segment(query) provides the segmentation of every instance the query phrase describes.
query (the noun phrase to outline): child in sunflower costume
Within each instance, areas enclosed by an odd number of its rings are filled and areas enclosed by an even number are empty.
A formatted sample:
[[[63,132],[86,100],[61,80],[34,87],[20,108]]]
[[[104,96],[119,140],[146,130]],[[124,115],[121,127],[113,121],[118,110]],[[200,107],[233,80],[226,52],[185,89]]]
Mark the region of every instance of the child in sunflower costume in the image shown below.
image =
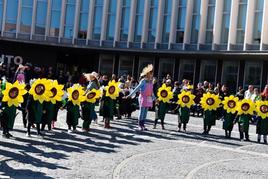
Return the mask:
[[[179,108],[178,113],[178,130],[180,133],[182,124],[184,132],[186,132],[186,128],[188,121],[189,123],[190,116],[190,112],[191,108],[194,104],[194,101],[195,95],[194,95],[189,91],[182,91],[178,96],[178,107],[176,108]]]
[[[245,136],[245,141],[250,141],[249,136],[249,125],[250,121],[254,121],[252,119],[253,112],[254,110],[254,106],[253,102],[249,99],[248,100],[244,99],[238,103],[237,112],[238,110],[238,124],[240,136],[240,140],[243,140]]]
[[[84,120],[82,129],[84,130],[82,131],[88,132],[90,130],[90,126],[92,121],[93,118],[94,120],[95,114],[95,104],[98,98],[99,100],[100,96],[100,91],[95,89],[93,89],[86,94],[86,99],[85,101],[81,103],[82,115],[82,119]]]
[[[5,90],[3,87],[3,96],[1,108],[2,114],[1,113],[1,118],[3,130],[3,137],[7,138],[12,137],[14,137],[8,132],[13,129],[15,120],[17,107],[23,102],[23,94],[24,96],[27,92],[25,89],[25,85],[23,84],[19,84],[19,82],[17,80],[14,84],[8,83],[6,83]]]
[[[158,98],[156,102],[156,112],[154,125],[154,129],[156,129],[156,126],[158,122],[158,119],[160,119],[162,128],[162,130],[165,130],[164,123],[165,116],[169,109],[170,101],[173,97],[173,94],[171,90],[171,87],[166,85],[167,84],[163,84],[158,90],[157,97],[158,95]]]
[[[111,126],[110,127],[110,122],[113,118],[114,114],[114,102],[110,97],[106,96],[107,91],[104,88],[103,93],[101,100],[101,108],[102,108],[100,112],[100,115],[103,116],[104,122],[104,128],[110,128]]]
[[[29,92],[29,94],[26,107],[27,113],[27,119],[28,123],[27,130],[27,134],[26,134],[29,138],[31,135],[31,126],[36,123],[37,135],[42,137],[43,135],[40,131],[40,125],[42,122],[43,113],[44,105],[44,101],[48,101],[51,94],[50,90],[51,88],[50,83],[48,80],[44,79],[38,79],[34,81]]]
[[[218,107],[219,107],[221,102],[218,95],[212,94],[208,92],[209,93],[204,94],[200,101],[201,105],[204,110],[203,117],[204,130],[203,134],[209,134],[210,131],[212,126],[214,126],[216,123],[217,115],[216,111]]]
[[[76,84],[71,87],[67,89],[68,95],[68,100],[64,106],[62,107],[66,109],[67,109],[66,124],[67,122],[68,129],[68,133],[71,133],[76,131],[76,128],[78,124],[78,121],[80,117],[80,110],[79,112],[81,102],[85,101],[84,100],[84,93],[85,93],[80,85]]]
[[[63,89],[64,87],[63,85],[59,85],[57,81],[55,80],[53,81],[51,81],[52,88],[51,89],[51,95],[49,99],[49,101],[44,102],[44,107],[43,111],[42,124],[41,131],[44,131],[46,124],[48,127],[48,131],[51,131],[52,127],[52,121],[56,120],[58,111],[61,105],[62,96],[64,95]]]
[[[263,136],[264,145],[265,144],[267,144],[268,126],[268,102],[266,101],[258,101],[257,100],[256,105],[257,114],[259,117],[257,121],[256,128],[256,132],[258,136],[257,137],[257,142],[260,143],[261,141],[261,136]]]
[[[236,120],[236,113],[237,115],[236,108],[237,104],[239,100],[239,98],[238,97],[230,96],[228,97],[224,97],[223,104],[223,110],[224,108],[223,117],[223,128],[225,131],[225,137],[227,138],[231,138],[231,133],[233,129],[234,124]]]

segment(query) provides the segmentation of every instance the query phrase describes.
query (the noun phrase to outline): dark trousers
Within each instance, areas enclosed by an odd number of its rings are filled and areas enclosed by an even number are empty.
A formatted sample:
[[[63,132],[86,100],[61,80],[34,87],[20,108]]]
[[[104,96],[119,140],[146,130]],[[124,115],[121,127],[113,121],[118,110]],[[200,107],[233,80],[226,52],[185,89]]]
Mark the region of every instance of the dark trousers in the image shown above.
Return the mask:
[[[28,122],[27,131],[28,134],[30,134],[30,130],[31,130],[32,123]],[[40,123],[36,123],[37,134],[40,134]]]
[[[24,127],[26,128],[27,124],[27,120],[26,115],[27,117],[27,112],[24,110],[22,110],[22,118]]]
[[[46,124],[47,123],[42,123],[41,131],[44,131]],[[49,132],[51,129],[51,123],[48,123],[47,125],[48,127]]]
[[[160,119],[162,127],[164,124],[164,119]],[[155,119],[154,125],[156,126],[158,122],[158,119]]]
[[[240,139],[244,139],[244,137],[245,135],[245,139],[248,140],[249,140],[249,136],[248,131],[244,131],[243,126],[244,125],[239,124],[238,127],[239,127]]]
[[[211,129],[211,125],[208,125],[204,124],[204,133],[208,133],[207,134],[209,133]]]
[[[183,123],[179,123],[178,126],[179,129],[181,129],[182,124],[183,124],[183,130],[186,130],[187,123]]]
[[[225,130],[225,137],[226,137],[230,138],[231,136],[231,134],[232,130]]]
[[[5,118],[3,118],[1,122],[2,123],[3,133],[4,134],[8,134],[9,133],[8,124],[8,120]]]
[[[76,131],[76,126],[70,125],[68,125],[68,130],[71,130],[72,126],[74,131],[75,129]]]

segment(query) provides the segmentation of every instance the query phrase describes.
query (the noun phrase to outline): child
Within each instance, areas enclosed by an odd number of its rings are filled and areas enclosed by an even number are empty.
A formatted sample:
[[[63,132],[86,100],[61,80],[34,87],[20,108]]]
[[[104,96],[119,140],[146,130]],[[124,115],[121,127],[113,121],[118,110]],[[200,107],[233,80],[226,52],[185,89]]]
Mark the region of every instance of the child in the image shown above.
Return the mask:
[[[225,110],[223,115],[224,119],[223,124],[223,128],[225,131],[225,137],[227,138],[231,138],[231,133],[233,129],[234,121],[235,123],[236,114],[230,113],[229,113],[226,111]]]
[[[260,117],[259,116],[256,127],[256,131],[258,135],[258,136],[257,140],[259,144],[261,141],[261,135],[263,135],[264,144],[267,144],[267,140],[268,128],[268,117],[266,117],[267,115],[262,118]],[[266,105],[261,105],[260,108],[259,108],[262,113],[267,114],[268,110],[268,106]]]
[[[71,102],[73,101],[69,101],[65,104],[64,108],[68,109],[67,110],[66,122],[68,126],[68,133],[71,133],[76,131],[76,128],[78,124],[78,120],[80,116],[79,107],[79,105],[76,105]],[[72,98],[76,100],[77,100],[79,96],[79,93],[76,89],[72,94]],[[73,132],[72,130],[73,127]]]
[[[82,112],[82,119],[84,120],[83,124],[82,129],[84,132],[88,132],[90,129],[90,127],[92,120],[94,117],[95,109],[94,111],[95,105],[94,103],[90,103],[90,102],[85,101],[81,104]]]
[[[110,123],[110,122],[113,118],[114,112],[114,102],[111,98],[106,96],[106,90],[103,90],[103,94],[101,99],[101,103],[102,107],[101,108],[100,115],[102,115],[104,119],[104,128],[111,128]]]
[[[190,113],[190,109],[187,107],[181,107],[179,108],[178,119],[178,129],[179,127],[178,131],[181,131],[181,126],[183,123],[183,128],[184,132],[186,132],[186,128],[188,121],[189,123]]]
[[[13,137],[9,132],[9,130],[13,129],[14,124],[16,116],[16,107],[13,105],[9,107],[7,104],[8,103],[2,103],[2,107],[1,112],[2,110],[1,118],[3,130],[3,137],[8,138]]]
[[[215,125],[216,124],[216,120],[217,116],[216,115],[216,111],[214,110],[207,110],[205,111],[204,112],[203,116],[204,126],[204,130],[203,134],[209,134],[211,127]]]
[[[156,126],[158,122],[158,119],[160,119],[162,128],[162,130],[165,130],[164,124],[164,120],[165,116],[169,109],[169,103],[165,103],[161,101],[159,101],[157,100],[155,104],[156,104],[156,110],[155,110],[156,112],[154,126],[153,128],[156,129]]]

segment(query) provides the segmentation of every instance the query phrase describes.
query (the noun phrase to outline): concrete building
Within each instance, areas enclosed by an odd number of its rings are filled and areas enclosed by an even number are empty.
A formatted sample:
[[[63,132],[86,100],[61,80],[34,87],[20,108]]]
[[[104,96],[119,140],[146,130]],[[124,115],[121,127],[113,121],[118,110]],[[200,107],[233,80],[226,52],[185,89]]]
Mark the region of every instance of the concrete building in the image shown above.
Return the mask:
[[[268,0],[0,0],[0,57],[8,62],[7,56],[17,57],[16,64],[19,57],[25,61],[30,61],[35,64],[54,66],[60,69],[69,69],[78,68],[84,71],[96,70],[103,74],[132,75],[138,77],[141,70],[146,64],[151,63],[155,64],[155,73],[160,79],[168,73],[176,80],[188,79],[195,83],[206,80],[215,84],[219,82],[227,85],[234,90],[239,86],[245,86],[252,84],[259,88],[267,84],[268,76]]]

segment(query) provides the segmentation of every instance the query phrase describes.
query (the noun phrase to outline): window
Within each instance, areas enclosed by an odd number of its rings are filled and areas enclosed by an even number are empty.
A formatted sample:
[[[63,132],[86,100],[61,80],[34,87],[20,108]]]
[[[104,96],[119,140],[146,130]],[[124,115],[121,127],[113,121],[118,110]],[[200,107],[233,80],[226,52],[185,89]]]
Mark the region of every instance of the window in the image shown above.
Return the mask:
[[[260,44],[261,39],[262,23],[263,15],[264,1],[262,0],[256,0],[255,3],[255,7],[254,24],[253,41],[254,44]]]
[[[200,73],[200,79],[198,79],[202,82],[203,81],[207,81],[211,83],[215,83],[216,77],[217,61],[215,60],[202,60],[201,64]]]
[[[239,9],[237,28],[237,32],[236,43],[239,44],[243,44],[244,42],[245,28],[246,22],[247,0],[240,0],[239,3]]]
[[[122,16],[120,30],[120,41],[127,41],[128,35],[129,24],[130,10],[131,1],[129,0],[123,0],[122,11]]]
[[[221,35],[221,44],[226,44],[228,43],[229,31],[230,17],[231,1],[232,0],[224,0],[223,14],[222,18]]]
[[[88,0],[81,0],[80,15],[79,23],[78,36],[79,39],[86,39],[87,37],[88,22],[89,12],[89,5],[90,1]]]
[[[33,0],[22,0],[21,14],[20,25],[20,33],[30,33],[31,31],[32,18],[33,4]]]
[[[51,11],[51,19],[49,32],[49,36],[53,36],[54,37],[59,36],[60,21],[61,17],[61,10],[62,0],[52,0]]]
[[[179,78],[178,78],[180,82],[184,79],[190,80],[193,84],[194,80],[195,74],[195,60],[186,59],[182,59],[183,60],[180,60],[179,74]]]
[[[184,39],[185,22],[186,18],[186,12],[187,4],[187,0],[180,0],[179,2],[178,13],[178,17],[176,33],[176,43],[183,43]]]
[[[115,28],[116,14],[117,4],[117,0],[110,0],[109,2],[108,19],[106,35],[106,40],[110,40],[112,41],[114,40]]]
[[[172,78],[174,74],[175,60],[173,59],[166,59],[162,58],[161,60],[160,58],[159,64],[159,68],[158,77],[159,79],[163,79],[168,73]]]
[[[64,37],[67,38],[73,38],[73,32],[75,17],[75,10],[76,0],[67,0],[66,5],[65,21],[64,24]]]
[[[7,3],[6,6],[6,13],[5,30],[7,32],[11,32],[16,33],[16,27],[18,12],[18,0],[9,0],[5,2]]]
[[[214,23],[215,7],[215,0],[209,0],[208,9],[207,19],[206,32],[206,41],[204,41],[208,44],[211,44],[213,41],[213,31]]]
[[[100,56],[99,67],[99,72],[102,76],[103,75],[111,76],[113,73],[114,60],[114,56],[110,55],[102,55]]]
[[[149,23],[148,38],[148,42],[153,42],[153,43],[155,42],[156,34],[156,29],[158,14],[158,7],[159,1],[157,0],[151,0],[150,7],[150,16]]]
[[[143,21],[144,13],[144,0],[137,0],[136,16],[135,23],[134,40],[134,42],[141,42],[142,34]]]
[[[47,2],[48,4],[47,0],[38,0],[37,3],[36,8],[36,12],[35,29],[35,34],[40,35],[45,35],[46,24],[47,10]]]
[[[257,87],[260,87],[262,78],[262,66],[263,66],[262,62],[249,62],[249,61],[245,63],[245,68],[244,85],[245,87],[249,85],[253,85]]]
[[[95,5],[94,9],[95,9],[94,13],[93,30],[93,34],[92,38],[95,40],[99,40],[100,38],[101,33],[101,29],[103,13],[103,0],[97,0],[95,1]]]
[[[163,16],[164,16],[163,26],[162,39],[162,43],[168,43],[169,41],[170,28],[171,22],[171,17],[172,5],[172,1],[170,0],[165,0],[165,7]]]
[[[0,0],[0,33],[2,29],[2,25],[3,11],[3,0]]]
[[[127,75],[128,75],[132,76],[133,74],[134,57],[128,56],[120,56],[119,63],[119,76],[123,76],[127,77]]]
[[[239,61],[225,61],[227,60],[223,61],[222,78],[221,82],[229,88],[231,92],[235,92],[236,91],[238,78],[239,72]]]
[[[200,6],[201,1],[199,0],[195,0],[194,3],[193,9],[192,20],[191,36],[191,40],[190,42],[194,44],[197,44],[198,40],[198,37],[200,25]]]

